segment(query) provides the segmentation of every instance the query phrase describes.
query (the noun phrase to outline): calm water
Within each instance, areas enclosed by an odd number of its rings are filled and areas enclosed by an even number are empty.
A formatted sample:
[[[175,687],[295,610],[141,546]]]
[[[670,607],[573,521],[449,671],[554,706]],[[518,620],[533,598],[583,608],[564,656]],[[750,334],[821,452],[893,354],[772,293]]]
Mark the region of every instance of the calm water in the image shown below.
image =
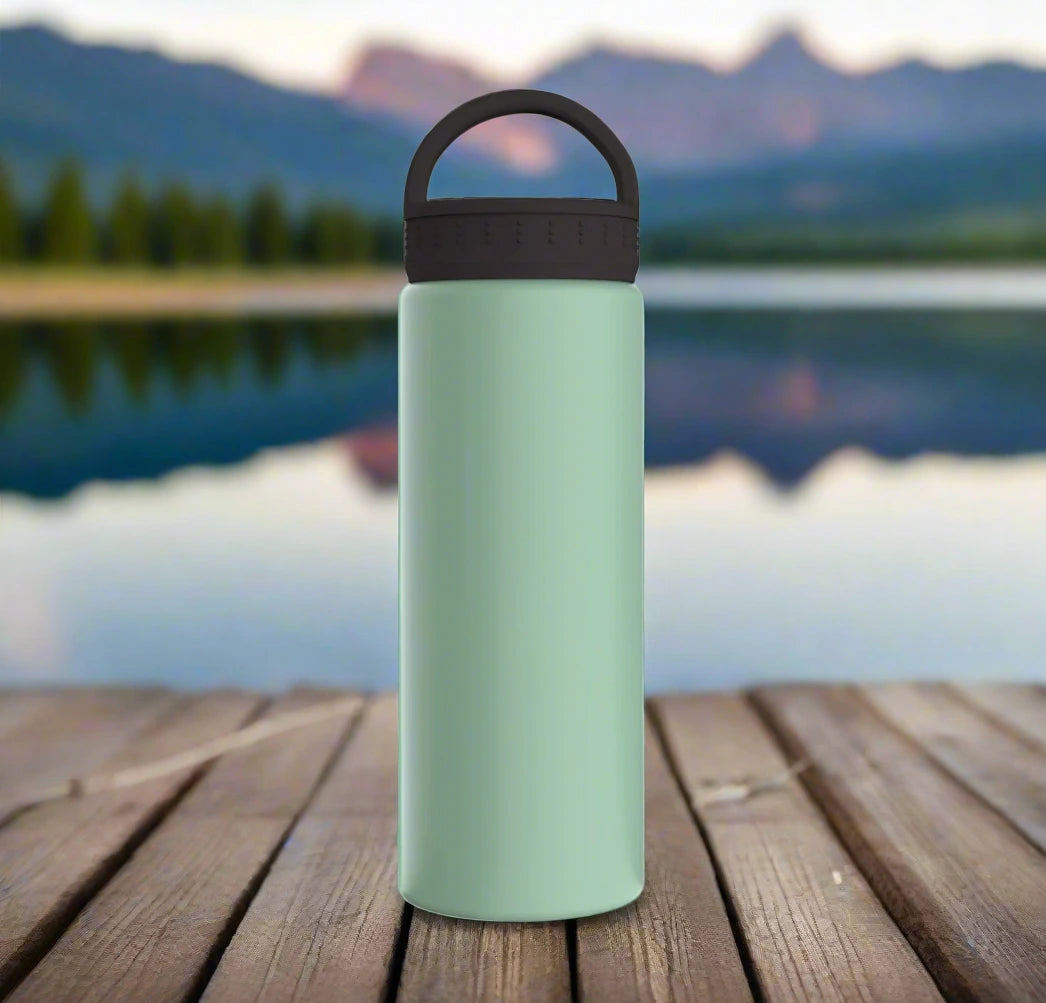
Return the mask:
[[[652,312],[647,319],[647,676],[650,689],[722,686],[769,678],[1044,677],[1046,660],[1046,313],[821,312]],[[368,686],[393,685],[396,662],[395,344],[391,319],[0,326],[0,683],[63,680],[159,680],[188,687],[231,683],[275,687],[301,680]]]

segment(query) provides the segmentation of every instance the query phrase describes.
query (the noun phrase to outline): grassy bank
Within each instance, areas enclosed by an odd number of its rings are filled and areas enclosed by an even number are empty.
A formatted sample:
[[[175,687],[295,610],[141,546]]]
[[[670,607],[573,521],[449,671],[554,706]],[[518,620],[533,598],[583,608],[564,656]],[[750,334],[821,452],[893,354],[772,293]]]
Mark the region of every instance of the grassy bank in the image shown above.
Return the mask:
[[[109,267],[82,269],[19,267],[0,269],[0,316],[13,317],[110,316],[225,315],[300,312],[379,312],[391,309],[404,280],[401,269],[393,267],[238,269],[124,269]]]

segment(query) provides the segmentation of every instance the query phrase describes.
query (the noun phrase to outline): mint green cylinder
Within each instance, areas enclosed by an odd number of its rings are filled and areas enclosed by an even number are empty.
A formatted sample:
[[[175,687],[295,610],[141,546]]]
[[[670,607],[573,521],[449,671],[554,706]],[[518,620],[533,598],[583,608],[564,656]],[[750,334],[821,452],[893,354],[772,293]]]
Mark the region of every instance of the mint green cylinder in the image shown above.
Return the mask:
[[[399,889],[405,900],[428,911],[455,917],[505,921],[555,920],[601,913],[637,898],[644,883],[643,737],[643,303],[636,286],[623,282],[562,279],[421,281],[401,294],[399,343],[400,687]]]

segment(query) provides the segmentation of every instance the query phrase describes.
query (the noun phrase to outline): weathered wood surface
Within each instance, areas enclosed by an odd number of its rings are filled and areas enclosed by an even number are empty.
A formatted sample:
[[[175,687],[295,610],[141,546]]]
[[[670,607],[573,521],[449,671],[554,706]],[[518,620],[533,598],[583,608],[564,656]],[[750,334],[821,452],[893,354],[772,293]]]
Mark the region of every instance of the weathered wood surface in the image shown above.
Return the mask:
[[[211,769],[89,904],[10,998],[75,1003],[118,1000],[181,1001],[190,996],[207,973],[213,951],[219,951],[298,812],[303,808],[347,727],[344,720],[332,720],[282,736],[278,740],[228,754]],[[314,694],[294,694],[273,704],[274,712],[315,701]]]
[[[565,923],[485,923],[450,919],[413,909],[406,956],[396,998],[413,1003],[433,1001],[488,1001],[492,1003],[538,1000],[554,1003],[569,1003],[571,996],[568,946]]]
[[[92,688],[39,694],[42,699],[34,700],[31,694],[10,694],[0,704],[9,703],[9,712],[0,732],[0,820],[19,805],[23,790],[37,788],[92,769],[118,750],[139,728],[171,706],[175,695],[158,688],[125,689]]]
[[[94,891],[118,869],[138,840],[147,833],[195,774],[184,771],[140,786],[76,800],[54,801],[26,810],[0,831],[0,960],[0,993],[36,960],[69,923]],[[260,702],[256,696],[231,692],[172,699],[165,712],[129,738],[125,747],[103,764],[107,768],[118,768],[155,759],[235,729]]]
[[[752,997],[709,855],[673,776],[653,728],[648,723],[645,753],[646,821],[646,883],[643,895],[634,903],[611,914],[577,921],[577,972],[580,1000],[663,1000],[726,1003],[751,1001]]]
[[[1046,975],[1046,859],[982,800],[950,777],[919,746],[887,725],[857,692],[848,688],[782,687],[757,693],[757,698],[790,754],[812,760],[806,780],[855,860],[948,996],[964,1000],[1041,1001]]]
[[[743,695],[664,696],[651,701],[647,746],[647,886],[637,903],[607,915],[549,924],[484,924],[445,919],[404,906],[395,890],[396,702],[391,694],[361,699],[355,713],[313,724],[136,787],[40,805],[0,817],[0,999],[46,1003],[104,1000],[108,1003],[338,1001],[747,1001],[1040,1000],[1046,980],[1046,858],[1041,841],[1045,703],[1038,687],[780,687]],[[49,782],[163,757],[233,730],[251,718],[332,698],[329,693],[299,692],[273,702],[244,692],[182,696],[159,690],[84,689],[77,691],[0,691],[0,778]],[[803,757],[811,766],[798,777],[783,774]]]
[[[1046,685],[965,684],[956,688],[969,700],[1016,734],[1037,747],[1046,750]]]
[[[785,776],[789,763],[747,702],[736,695],[708,695],[654,701],[668,747],[715,854],[752,959],[754,970],[766,1001],[819,1000],[940,1001],[934,983],[797,778],[783,779],[781,786],[751,799],[715,800],[715,793],[728,784],[745,784],[759,778]]]
[[[895,684],[876,688],[865,688],[864,693],[885,718],[921,745],[948,771],[997,810],[1042,851],[1046,854],[1046,750],[1040,751],[1000,728],[945,686],[920,687],[908,684]]]
[[[404,909],[395,887],[395,849],[397,801],[396,758],[396,701],[388,694],[371,701],[317,795],[294,828],[226,950],[204,996],[205,1003],[238,1003],[248,1001],[348,1000],[379,1003],[384,997]]]

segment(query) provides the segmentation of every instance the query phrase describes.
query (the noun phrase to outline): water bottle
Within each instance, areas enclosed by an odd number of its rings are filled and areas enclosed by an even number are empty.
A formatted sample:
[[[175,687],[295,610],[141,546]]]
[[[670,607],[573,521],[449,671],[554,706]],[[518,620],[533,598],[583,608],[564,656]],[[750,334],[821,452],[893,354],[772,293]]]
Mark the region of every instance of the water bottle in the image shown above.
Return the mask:
[[[632,160],[614,133],[588,109],[557,94],[512,89],[474,99],[448,114],[423,139],[408,170],[404,203],[404,254],[408,283],[399,301],[400,672],[399,890],[416,907],[451,917],[503,921],[558,920],[606,912],[636,899],[644,883],[643,698],[644,321],[642,296],[634,284],[638,263],[638,184]],[[536,113],[567,123],[594,145],[613,171],[617,198],[428,198],[428,184],[437,159],[456,137],[483,121],[514,113]]]

